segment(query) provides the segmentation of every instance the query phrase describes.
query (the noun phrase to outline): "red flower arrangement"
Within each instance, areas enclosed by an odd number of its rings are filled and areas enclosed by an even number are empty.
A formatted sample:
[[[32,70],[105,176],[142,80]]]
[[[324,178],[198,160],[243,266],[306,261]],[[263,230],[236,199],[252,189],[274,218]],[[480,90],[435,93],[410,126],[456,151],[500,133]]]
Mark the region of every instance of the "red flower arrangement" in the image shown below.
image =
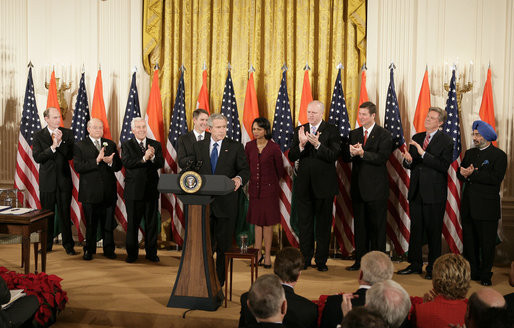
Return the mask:
[[[38,299],[40,306],[38,311],[35,316],[36,321],[42,326],[53,323],[55,320],[55,314],[63,310],[68,300],[67,293],[62,290],[60,283],[62,279],[55,275],[48,275],[44,272],[36,274],[31,273],[27,274],[21,274],[14,271],[9,271],[4,267],[0,267],[0,275],[5,281],[9,289],[24,289],[24,292],[28,295],[35,295]]]

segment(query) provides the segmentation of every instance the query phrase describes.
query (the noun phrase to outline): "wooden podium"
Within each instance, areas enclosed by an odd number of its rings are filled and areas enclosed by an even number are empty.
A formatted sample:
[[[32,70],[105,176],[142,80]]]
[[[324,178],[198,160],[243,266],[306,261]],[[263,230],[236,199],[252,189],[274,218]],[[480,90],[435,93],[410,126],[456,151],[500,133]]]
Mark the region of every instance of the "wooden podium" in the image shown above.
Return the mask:
[[[180,174],[161,174],[157,189],[163,193],[173,193],[184,203],[184,214],[186,227],[182,255],[175,283],[167,306],[181,308],[215,311],[222,304],[224,297],[221,286],[217,277],[212,252],[210,229],[209,203],[213,202],[214,196],[227,194],[234,190],[234,182],[225,176],[217,175],[202,175],[202,186],[196,193],[192,194],[184,192],[179,185]]]

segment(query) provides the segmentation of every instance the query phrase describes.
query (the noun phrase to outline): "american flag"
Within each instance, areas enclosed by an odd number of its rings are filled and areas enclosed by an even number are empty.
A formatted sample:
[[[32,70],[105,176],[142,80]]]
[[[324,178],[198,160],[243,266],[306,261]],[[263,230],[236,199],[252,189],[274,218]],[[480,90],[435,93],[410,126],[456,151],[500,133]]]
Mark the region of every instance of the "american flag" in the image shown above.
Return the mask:
[[[408,203],[407,198],[410,181],[410,176],[407,170],[402,165],[403,159],[402,152],[406,150],[406,147],[394,82],[394,71],[392,67],[390,70],[390,82],[387,95],[386,104],[385,122],[384,127],[392,134],[393,142],[393,150],[386,165],[387,167],[390,190],[388,202],[388,215],[387,234],[392,242],[398,254],[403,255],[408,249],[410,220]]]
[[[14,184],[14,188],[24,192],[26,207],[41,209],[39,195],[39,165],[34,161],[32,153],[33,134],[42,128],[41,126],[35,99],[32,72],[32,68],[29,67],[21,121],[19,136]]]
[[[139,101],[136,80],[136,71],[132,75],[132,79],[123,122],[122,129],[120,133],[119,146],[123,143],[134,137],[131,128],[131,123],[134,117],[141,117]],[[127,214],[123,196],[125,175],[125,168],[121,168],[123,169],[115,173],[117,180],[117,194],[118,194],[115,212],[117,220],[122,226],[125,231],[127,231]]]
[[[85,85],[85,73],[82,73],[71,126],[74,136],[75,143],[82,140],[87,136],[87,123],[90,119],[89,107],[88,102],[87,93]],[[81,242],[84,240],[85,230],[86,229],[84,220],[85,220],[82,204],[78,201],[79,183],[79,174],[74,169],[73,161],[70,161],[70,165],[73,184],[72,196],[70,212],[71,219],[77,228],[79,241]]]
[[[353,212],[351,204],[350,192],[351,170],[351,163],[344,163],[340,157],[336,163],[336,168],[339,192],[334,200],[333,219],[334,232],[342,253],[345,256],[350,255],[354,248],[353,216]],[[338,128],[341,139],[348,139],[351,128],[348,115],[341,78],[341,69],[339,69],[335,83],[332,98],[328,122],[333,124]]]
[[[168,138],[164,155],[165,159],[164,169],[165,173],[172,174],[176,174],[179,170],[177,161],[177,145],[179,136],[188,132],[187,122],[186,118],[185,105],[184,72],[182,72],[178,85],[172,116],[170,121]],[[182,245],[185,231],[185,222],[182,203],[175,194],[163,193],[162,196],[162,207],[166,209],[170,214],[172,221],[172,231],[174,239],[177,244]]]
[[[457,253],[461,253],[463,249],[462,238],[462,228],[460,222],[460,196],[462,183],[457,177],[457,172],[461,162],[461,144],[460,121],[459,117],[456,91],[455,72],[455,68],[452,73],[448,94],[448,98],[446,104],[446,109],[448,116],[447,120],[443,126],[443,131],[447,133],[453,139],[454,143],[453,161],[448,170],[448,193],[444,218],[443,230],[443,234],[452,252]]]
[[[227,137],[238,142],[241,142],[241,126],[240,124],[237,106],[230,70],[229,69],[226,81],[223,94],[221,112],[227,119]]]
[[[286,68],[282,74],[282,78],[277,98],[275,110],[272,134],[272,138],[279,146],[283,154],[282,158],[286,173],[279,183],[281,188],[280,197],[280,202],[281,222],[283,229],[290,244],[294,247],[299,247],[299,239],[291,224],[291,213],[293,178],[294,165],[288,159],[287,155],[289,151],[290,144],[293,137],[294,131],[288,94],[287,87]]]

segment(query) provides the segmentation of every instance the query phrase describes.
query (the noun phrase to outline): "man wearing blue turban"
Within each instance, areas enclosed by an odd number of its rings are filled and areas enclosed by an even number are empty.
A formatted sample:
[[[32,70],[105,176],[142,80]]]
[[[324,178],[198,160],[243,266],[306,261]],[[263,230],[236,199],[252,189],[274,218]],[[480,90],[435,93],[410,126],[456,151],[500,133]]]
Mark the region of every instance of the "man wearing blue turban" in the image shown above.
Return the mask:
[[[489,124],[483,121],[477,120],[472,125],[473,132],[472,136],[474,147],[466,151],[458,173],[458,178],[464,182],[461,199],[461,212],[463,231],[464,256],[469,261],[471,268],[471,279],[480,280],[482,285],[491,286],[492,269],[495,253],[496,236],[498,225],[498,221],[501,216],[500,193],[500,187],[506,171],[507,163],[507,157],[505,153],[491,143],[497,138],[496,132]]]

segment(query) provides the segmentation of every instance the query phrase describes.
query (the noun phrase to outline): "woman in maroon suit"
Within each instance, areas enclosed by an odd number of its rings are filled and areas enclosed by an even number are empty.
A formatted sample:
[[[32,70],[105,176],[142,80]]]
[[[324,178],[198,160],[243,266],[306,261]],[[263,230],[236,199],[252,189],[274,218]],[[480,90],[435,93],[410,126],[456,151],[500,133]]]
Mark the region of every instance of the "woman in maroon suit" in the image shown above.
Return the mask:
[[[269,121],[265,118],[256,118],[252,124],[252,131],[254,139],[246,144],[245,150],[250,167],[251,175],[249,186],[249,206],[247,216],[247,221],[255,226],[255,247],[261,252],[263,236],[264,237],[265,255],[260,257],[259,264],[264,260],[264,268],[271,268],[271,261],[270,252],[272,240],[272,226],[280,222],[279,197],[280,192],[279,181],[284,174],[284,170],[281,151],[278,145],[271,140],[271,129]]]

